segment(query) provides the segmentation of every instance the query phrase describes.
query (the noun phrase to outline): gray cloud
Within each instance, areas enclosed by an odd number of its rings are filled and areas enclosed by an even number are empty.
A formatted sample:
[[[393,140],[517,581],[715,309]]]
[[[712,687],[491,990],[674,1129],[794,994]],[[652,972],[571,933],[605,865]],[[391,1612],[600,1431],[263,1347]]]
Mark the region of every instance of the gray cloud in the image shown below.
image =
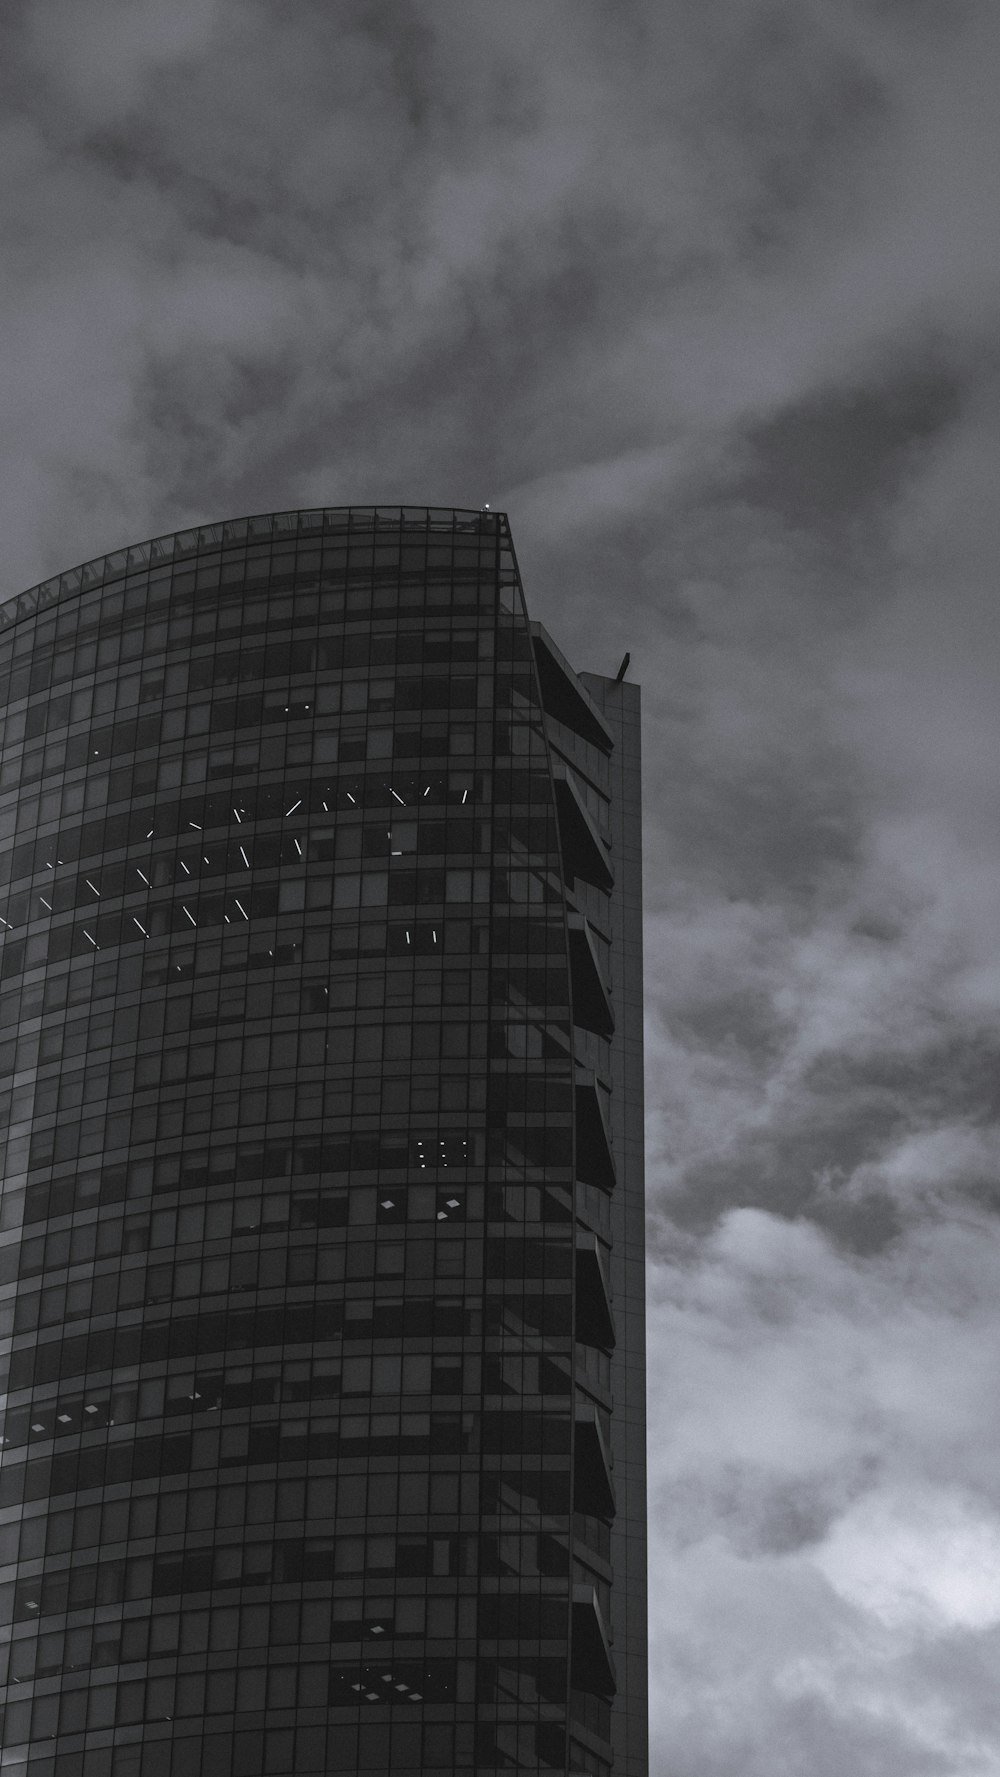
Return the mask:
[[[820,1770],[984,1772],[994,1769],[996,1713],[992,1687],[983,1683],[1000,1619],[1000,1580],[992,1377],[1000,1328],[995,1305],[998,1235],[990,1223],[926,1225],[878,1257],[846,1258],[810,1229],[755,1211],[731,1211],[708,1242],[683,1243],[654,1284],[653,1325],[673,1358],[653,1432],[659,1488],[657,1564],[665,1580],[657,1603],[664,1681],[657,1704],[668,1743],[689,1771],[702,1751],[709,1769],[765,1771],[769,1756],[790,1772],[815,1753]]]
[[[17,0],[0,25],[3,268],[0,272],[0,440],[7,591],[131,538],[240,511],[356,499],[508,506],[531,599],[578,663],[613,671],[628,645],[646,697],[656,1759],[677,1777],[999,1777],[995,1666],[1000,1610],[997,1414],[1000,947],[996,684],[998,171],[994,118],[1000,23],[988,0],[683,0],[668,9],[580,0],[277,5],[274,0]]]

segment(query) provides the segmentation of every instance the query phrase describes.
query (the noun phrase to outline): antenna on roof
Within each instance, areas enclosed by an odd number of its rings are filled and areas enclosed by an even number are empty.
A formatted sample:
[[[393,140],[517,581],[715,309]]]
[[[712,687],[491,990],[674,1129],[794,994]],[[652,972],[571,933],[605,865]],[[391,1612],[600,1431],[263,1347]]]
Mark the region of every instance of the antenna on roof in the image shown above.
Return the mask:
[[[626,651],[616,676],[616,683],[621,683],[624,679],[630,663],[630,652]]]

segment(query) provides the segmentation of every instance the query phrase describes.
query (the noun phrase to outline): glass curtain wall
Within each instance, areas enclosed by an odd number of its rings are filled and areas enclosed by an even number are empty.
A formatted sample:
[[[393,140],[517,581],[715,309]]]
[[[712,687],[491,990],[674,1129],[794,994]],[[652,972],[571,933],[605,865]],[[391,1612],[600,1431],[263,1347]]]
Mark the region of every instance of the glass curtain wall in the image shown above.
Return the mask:
[[[601,995],[612,866],[566,877],[578,805],[602,841],[595,789],[560,786],[506,519],[488,513],[370,508],[270,515],[165,538],[63,575],[0,611],[0,1100],[5,1156],[0,1243],[0,1332],[10,1390],[0,1452],[0,1600],[7,1694],[0,1765],[37,1777],[289,1777],[295,1773],[611,1772],[610,1362],[615,1333],[605,1276],[614,1162],[604,1090],[613,1020]],[[609,773],[610,731],[594,717],[592,778]]]

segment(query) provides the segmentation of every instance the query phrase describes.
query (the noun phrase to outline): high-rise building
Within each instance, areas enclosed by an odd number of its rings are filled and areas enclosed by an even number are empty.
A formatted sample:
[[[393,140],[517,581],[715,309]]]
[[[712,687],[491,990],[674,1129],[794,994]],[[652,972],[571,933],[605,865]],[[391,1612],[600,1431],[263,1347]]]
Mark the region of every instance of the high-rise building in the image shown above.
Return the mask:
[[[0,1333],[10,1392],[0,1454],[0,1587],[7,1685],[0,1772],[36,1777],[283,1777],[327,1773],[569,1773],[641,1777],[646,1773],[639,770],[637,689],[621,680],[576,673],[524,607],[509,529],[500,513],[355,507],[275,514],[183,532],[85,564],[0,608],[0,701],[6,712],[0,780],[0,1045],[4,1170],[0,1243]]]

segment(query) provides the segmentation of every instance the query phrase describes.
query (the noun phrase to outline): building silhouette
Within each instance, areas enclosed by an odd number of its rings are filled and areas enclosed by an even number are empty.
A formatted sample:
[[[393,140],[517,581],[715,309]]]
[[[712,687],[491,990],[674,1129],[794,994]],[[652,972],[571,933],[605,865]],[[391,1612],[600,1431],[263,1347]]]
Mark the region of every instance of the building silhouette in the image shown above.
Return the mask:
[[[357,507],[274,514],[180,533],[88,563],[0,607],[0,773],[1,1349],[10,1389],[0,1454],[0,1590],[6,1687],[0,1770],[32,1777],[296,1777],[301,1773],[567,1773],[643,1777],[646,1771],[642,1102],[638,691],[630,683],[574,671],[524,606],[507,520],[491,512]]]

